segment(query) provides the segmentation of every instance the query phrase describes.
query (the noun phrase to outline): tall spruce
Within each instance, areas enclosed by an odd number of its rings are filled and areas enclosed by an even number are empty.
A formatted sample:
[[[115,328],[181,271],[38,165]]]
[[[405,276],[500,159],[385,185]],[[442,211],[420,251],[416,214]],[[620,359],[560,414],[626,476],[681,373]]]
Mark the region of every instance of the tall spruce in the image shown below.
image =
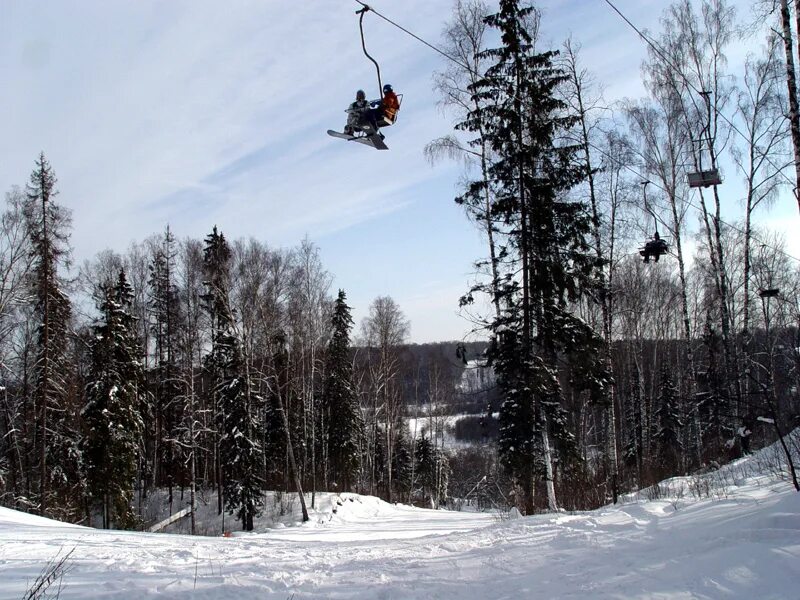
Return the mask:
[[[625,439],[623,453],[624,461],[627,468],[635,473],[634,483],[638,486],[642,479],[643,457],[643,437],[644,439],[640,374],[636,364],[632,363],[630,368],[631,374],[626,397],[624,419]]]
[[[215,392],[222,416],[222,435],[220,441],[220,457],[225,467],[224,490],[228,511],[240,518],[244,530],[252,531],[254,527],[254,518],[260,515],[263,504],[261,470],[263,457],[262,438],[260,429],[262,402],[255,390],[246,365],[246,359],[243,355],[241,344],[233,332],[227,331],[219,336],[216,351],[220,354],[222,378],[215,387]]]
[[[563,465],[574,455],[574,440],[567,428],[559,375],[559,360],[566,360],[575,392],[588,391],[594,399],[601,399],[610,379],[601,357],[602,340],[587,324],[570,313],[570,305],[597,288],[600,262],[588,242],[592,221],[586,205],[569,199],[567,192],[585,178],[588,167],[577,158],[582,147],[565,141],[564,134],[576,123],[576,116],[568,114],[568,106],[556,97],[557,87],[567,80],[565,75],[554,63],[557,51],[536,52],[529,25],[534,9],[515,0],[500,0],[499,12],[486,18],[486,23],[500,33],[502,46],[481,53],[491,65],[482,79],[470,87],[484,108],[472,112],[462,128],[483,133],[496,157],[488,169],[497,194],[491,211],[505,226],[510,259],[505,262],[506,275],[498,291],[502,313],[494,322],[493,359],[505,400],[501,409],[500,453],[504,464],[527,492],[527,510],[533,510],[534,479],[538,477],[536,462],[541,462],[550,510],[557,510],[552,449],[561,451]]]
[[[224,237],[215,227],[206,240],[204,258],[207,292],[205,297],[207,309],[212,321],[212,347],[206,361],[212,378],[213,399],[216,410],[218,431],[218,475],[224,470],[222,489],[228,512],[240,518],[244,530],[252,532],[255,518],[260,515],[263,504],[261,470],[262,464],[261,401],[255,391],[238,334],[229,296],[230,260],[232,254]]]
[[[149,306],[150,328],[154,345],[154,363],[150,373],[156,421],[156,438],[158,475],[156,483],[168,486],[170,507],[173,502],[173,490],[176,476],[180,476],[183,461],[181,447],[178,441],[183,412],[179,400],[183,391],[178,366],[178,352],[181,314],[177,288],[175,284],[175,240],[168,226],[160,245],[156,247],[150,264],[149,293]]]
[[[416,482],[422,489],[423,500],[428,499],[432,508],[439,508],[440,502],[446,498],[449,472],[449,466],[446,454],[440,449],[435,447],[430,437],[423,431],[421,438],[417,441],[414,455],[416,466]]]
[[[226,319],[225,313],[230,309],[225,301],[229,287],[229,268],[231,253],[226,240],[215,225],[211,234],[204,239],[203,262],[204,286],[206,290],[202,298],[203,306],[209,316],[211,351],[203,360],[205,374],[211,383],[209,403],[214,428],[213,435],[213,479],[217,490],[218,514],[222,514],[224,502],[222,463],[220,457],[220,439],[223,419],[215,388],[223,378],[222,366],[223,356],[214,350],[219,347],[218,340],[222,333]]]
[[[654,413],[655,421],[655,430],[653,438],[660,464],[667,474],[674,474],[679,467],[683,451],[683,442],[681,430],[683,426],[683,417],[680,412],[679,401],[679,392],[674,383],[668,366],[664,365],[661,370],[660,379],[660,391],[657,401],[657,406]]]
[[[143,370],[136,338],[135,320],[130,311],[132,290],[122,269],[115,284],[101,285],[101,297],[98,308],[102,316],[93,329],[94,337],[91,343],[91,365],[86,388],[86,404],[82,412],[86,434],[82,444],[89,493],[93,499],[101,503],[104,527],[110,527],[112,522],[119,528],[133,525],[134,518],[131,503],[142,443],[143,423],[139,409],[139,394],[144,381]]]
[[[326,376],[323,399],[324,431],[328,461],[328,479],[337,484],[337,489],[350,491],[358,473],[360,441],[363,435],[363,421],[353,381],[353,368],[350,347],[350,332],[353,322],[344,290],[339,290],[338,296],[335,302],[331,319],[332,335],[328,345],[325,370]]]
[[[69,257],[69,228],[71,220],[69,212],[55,202],[57,178],[45,156],[41,152],[27,186],[27,199],[24,210],[33,255],[32,294],[35,303],[34,316],[36,325],[35,360],[33,391],[36,401],[36,447],[39,479],[38,498],[40,514],[48,514],[49,495],[67,493],[74,484],[73,478],[78,455],[75,430],[70,420],[73,411],[67,406],[68,342],[67,338],[71,313],[71,304],[63,288],[65,283],[59,274],[59,268]]]

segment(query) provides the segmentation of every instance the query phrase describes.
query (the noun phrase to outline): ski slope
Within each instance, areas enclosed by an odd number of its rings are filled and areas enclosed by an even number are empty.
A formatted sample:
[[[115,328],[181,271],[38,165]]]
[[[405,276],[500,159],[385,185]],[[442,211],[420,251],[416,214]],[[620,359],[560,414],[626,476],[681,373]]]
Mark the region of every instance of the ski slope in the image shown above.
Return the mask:
[[[61,581],[60,599],[81,598],[257,598],[458,599],[519,598],[685,599],[692,598],[800,599],[800,496],[780,476],[773,448],[701,478],[676,478],[614,506],[575,514],[549,514],[517,519],[500,519],[497,515],[436,511],[391,505],[372,497],[323,495],[310,523],[286,527],[281,524],[228,538],[94,530],[0,509],[0,598],[20,598],[52,556],[73,548],[69,569]]]

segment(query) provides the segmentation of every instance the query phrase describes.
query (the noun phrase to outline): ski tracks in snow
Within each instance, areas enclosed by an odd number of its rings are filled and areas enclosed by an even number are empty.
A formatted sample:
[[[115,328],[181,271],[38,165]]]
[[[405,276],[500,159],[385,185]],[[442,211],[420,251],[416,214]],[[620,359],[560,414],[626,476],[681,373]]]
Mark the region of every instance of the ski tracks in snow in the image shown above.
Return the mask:
[[[330,522],[220,538],[94,530],[32,520],[0,508],[0,598],[18,598],[57,551],[75,547],[71,569],[63,580],[62,600],[93,598],[204,598],[385,599],[588,598],[610,599],[633,598],[792,598],[800,575],[800,496],[781,483],[771,488],[743,488],[723,499],[696,501],[656,500],[573,514],[548,514],[500,522],[490,515],[425,510],[387,504],[370,497],[345,503]]]

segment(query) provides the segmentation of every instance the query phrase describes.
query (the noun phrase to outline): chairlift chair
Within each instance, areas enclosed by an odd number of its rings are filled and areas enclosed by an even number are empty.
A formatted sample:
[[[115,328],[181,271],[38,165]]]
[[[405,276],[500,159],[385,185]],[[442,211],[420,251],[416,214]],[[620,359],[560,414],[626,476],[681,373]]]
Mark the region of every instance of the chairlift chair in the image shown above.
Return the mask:
[[[699,161],[698,170],[687,174],[688,183],[691,188],[704,188],[718,185],[722,183],[718,168],[703,169],[703,150],[702,145],[707,142],[710,144],[711,140],[710,128],[711,124],[711,107],[710,100],[711,92],[705,90],[700,92],[704,99],[707,111],[708,119],[699,138],[693,142],[698,144],[699,156]]]
[[[366,110],[357,112],[350,108],[344,111],[353,115],[353,122],[348,124],[350,131],[346,128],[344,133],[328,129],[328,135],[349,141],[354,141],[381,150],[389,150],[384,141],[384,135],[380,132],[381,128],[390,126],[396,123],[399,112],[402,105],[403,95],[397,93],[398,105],[393,117],[388,117],[382,109],[380,116],[368,116],[367,111],[377,111],[382,108],[383,98],[370,101]],[[364,16],[371,10],[369,6],[363,2],[356,0],[363,8],[355,12],[359,17],[359,27],[362,49],[364,54],[374,65],[376,69],[379,91],[383,94],[383,87],[381,77],[380,65],[367,51],[363,27]]]
[[[643,263],[649,263],[652,257],[654,262],[658,262],[661,256],[668,253],[669,249],[669,243],[658,234],[658,220],[655,213],[650,206],[647,199],[647,186],[650,182],[646,180],[641,182],[643,186],[644,209],[653,217],[654,229],[653,237],[645,242],[643,246],[639,249],[639,253],[643,258]]]
[[[654,262],[658,262],[661,256],[668,253],[669,249],[669,243],[664,239],[660,237],[657,231],[656,232],[652,239],[645,242],[644,246],[640,248],[639,253],[643,258],[643,262],[648,263],[650,262],[650,258],[652,258]]]
[[[721,184],[722,182],[718,169],[714,168],[713,169],[703,170],[688,173],[688,183],[691,188],[709,187]]]

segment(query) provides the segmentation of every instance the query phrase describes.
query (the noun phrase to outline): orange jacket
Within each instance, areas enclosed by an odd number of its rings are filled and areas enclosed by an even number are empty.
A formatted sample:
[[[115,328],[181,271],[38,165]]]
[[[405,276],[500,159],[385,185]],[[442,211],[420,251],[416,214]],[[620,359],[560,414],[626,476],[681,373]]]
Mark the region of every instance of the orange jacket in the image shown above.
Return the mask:
[[[384,96],[382,102],[385,117],[392,121],[396,118],[396,114],[400,107],[400,104],[397,95],[393,91],[389,91]]]

